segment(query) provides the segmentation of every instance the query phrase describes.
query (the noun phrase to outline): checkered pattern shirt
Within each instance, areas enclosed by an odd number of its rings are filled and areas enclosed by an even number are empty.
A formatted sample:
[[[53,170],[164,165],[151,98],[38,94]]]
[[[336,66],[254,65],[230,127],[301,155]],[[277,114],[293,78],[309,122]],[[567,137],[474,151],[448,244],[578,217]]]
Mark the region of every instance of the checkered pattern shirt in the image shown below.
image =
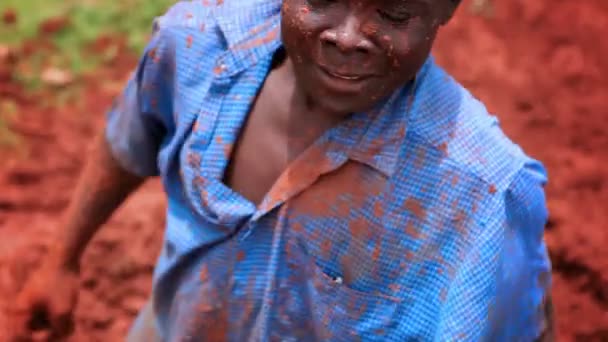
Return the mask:
[[[154,33],[135,73],[108,115],[107,138],[116,160],[128,171],[143,176],[160,176],[167,192],[168,206],[164,245],[155,271],[152,299],[157,333],[163,341],[230,341],[533,341],[543,327],[542,305],[550,289],[550,264],[542,234],[547,217],[543,187],[546,180],[545,169],[506,137],[484,106],[429,58],[412,84],[406,85],[368,113],[356,113],[326,132],[285,170],[258,206],[222,183],[232,150],[253,101],[269,72],[274,52],[282,46],[280,32],[280,1],[273,0],[179,2],[155,22]],[[257,157],[264,163],[263,150]]]

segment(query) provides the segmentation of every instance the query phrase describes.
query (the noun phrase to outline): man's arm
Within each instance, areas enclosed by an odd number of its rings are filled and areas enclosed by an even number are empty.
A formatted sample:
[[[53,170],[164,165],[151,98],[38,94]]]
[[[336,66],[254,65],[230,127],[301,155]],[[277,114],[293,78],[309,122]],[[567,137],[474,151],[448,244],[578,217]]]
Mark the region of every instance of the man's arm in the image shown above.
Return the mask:
[[[104,134],[100,134],[93,143],[92,150],[79,179],[77,186],[61,223],[57,238],[51,250],[51,257],[55,257],[56,262],[71,269],[77,269],[80,258],[87,244],[101,226],[125,199],[131,193],[142,183],[145,178],[132,174],[119,165],[113,156]]]
[[[73,309],[77,301],[79,285],[79,263],[86,246],[101,226],[124,200],[149,176],[158,176],[161,172],[158,158],[162,142],[170,138],[175,130],[172,102],[175,58],[173,36],[163,29],[167,25],[178,25],[184,16],[177,15],[179,7],[177,5],[166,15],[156,20],[152,36],[134,73],[108,113],[105,131],[96,138],[78,182],[70,203],[55,233],[55,238],[41,268],[24,285],[11,310],[15,339],[27,337],[33,329],[49,330],[51,340],[58,340],[70,334],[73,326]]]
[[[470,246],[449,288],[436,338],[443,340],[457,340],[464,336],[466,340],[503,341],[551,341],[552,315],[545,314],[551,307],[546,305],[550,294],[551,278],[551,269],[547,251],[543,238],[544,226],[548,215],[543,187],[546,181],[545,171],[539,163],[529,162],[515,175],[507,189],[494,195],[496,200],[484,215],[488,220],[481,229],[477,229]]]
[[[140,185],[144,178],[133,174],[121,167],[111,154],[109,145],[104,135],[100,135],[94,142],[92,150],[79,179],[75,192],[67,209],[47,256],[36,272],[24,285],[9,313],[13,330],[8,341],[20,341],[27,340],[33,330],[46,330],[49,340],[60,340],[70,334],[73,328],[73,310],[77,301],[79,285],[79,265],[81,256],[88,243],[101,226],[130,193]]]
[[[184,13],[183,6],[174,5],[166,14],[155,21],[151,37],[136,68],[132,74],[123,91],[116,99],[108,114],[105,129],[95,142],[63,221],[62,229],[56,244],[56,255],[60,261],[72,267],[76,265],[86,245],[98,229],[125,199],[132,192],[148,177],[160,175],[158,156],[162,141],[170,136],[174,130],[174,122],[172,102],[175,56],[173,39],[163,29],[162,23],[167,24],[167,19],[177,20],[177,13]]]
[[[553,311],[551,297],[551,265],[547,248],[544,238],[544,230],[548,217],[544,187],[547,181],[546,172],[542,164],[530,160],[516,175],[506,193],[505,202],[506,223],[501,266],[497,291],[497,306],[501,312],[494,323],[498,325],[500,335],[507,339],[527,339],[537,341],[553,341]]]

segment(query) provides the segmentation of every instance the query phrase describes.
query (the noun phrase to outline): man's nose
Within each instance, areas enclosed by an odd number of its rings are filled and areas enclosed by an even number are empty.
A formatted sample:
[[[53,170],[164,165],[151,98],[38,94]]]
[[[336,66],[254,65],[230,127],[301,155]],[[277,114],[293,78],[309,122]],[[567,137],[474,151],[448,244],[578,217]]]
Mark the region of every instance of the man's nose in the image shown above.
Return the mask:
[[[370,40],[361,30],[361,21],[353,14],[347,16],[343,22],[339,26],[333,27],[322,32],[320,36],[321,41],[325,44],[332,45],[336,47],[344,53],[361,52],[366,53],[370,52],[373,47],[373,44]]]

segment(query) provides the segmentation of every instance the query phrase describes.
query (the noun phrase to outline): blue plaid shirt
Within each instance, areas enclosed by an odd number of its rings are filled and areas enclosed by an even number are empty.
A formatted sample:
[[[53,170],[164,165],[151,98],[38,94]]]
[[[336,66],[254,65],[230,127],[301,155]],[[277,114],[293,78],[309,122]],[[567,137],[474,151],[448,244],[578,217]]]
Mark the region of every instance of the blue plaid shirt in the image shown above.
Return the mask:
[[[546,181],[544,166],[528,157],[502,133],[496,118],[488,114],[485,107],[429,58],[412,85],[405,86],[369,113],[357,113],[323,135],[282,174],[260,205],[255,205],[221,182],[233,147],[252,102],[268,74],[274,52],[280,48],[280,0],[180,2],[156,22],[154,34],[135,73],[108,116],[107,137],[114,155],[125,169],[142,176],[161,175],[168,198],[165,243],[155,271],[152,299],[156,333],[164,341],[231,341],[457,341],[533,341],[543,328],[542,306],[550,287],[550,266],[542,232],[547,218],[543,186]]]

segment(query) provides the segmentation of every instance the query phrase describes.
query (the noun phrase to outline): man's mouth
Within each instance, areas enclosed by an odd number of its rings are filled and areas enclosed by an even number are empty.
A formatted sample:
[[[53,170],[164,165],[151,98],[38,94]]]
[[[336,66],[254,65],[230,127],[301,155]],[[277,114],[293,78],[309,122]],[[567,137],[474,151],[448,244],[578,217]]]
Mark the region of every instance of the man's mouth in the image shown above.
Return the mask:
[[[369,75],[352,73],[345,73],[334,71],[326,67],[322,66],[320,66],[321,70],[327,74],[328,75],[335,78],[347,81],[360,81],[369,77],[371,77]]]

